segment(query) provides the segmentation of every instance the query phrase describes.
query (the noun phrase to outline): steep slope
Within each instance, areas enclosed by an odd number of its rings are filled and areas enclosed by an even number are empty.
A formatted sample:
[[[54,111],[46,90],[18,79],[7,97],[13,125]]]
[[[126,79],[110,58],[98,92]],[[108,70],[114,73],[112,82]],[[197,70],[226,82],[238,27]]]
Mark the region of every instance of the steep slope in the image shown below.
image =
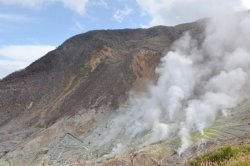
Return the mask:
[[[113,109],[117,107],[126,100],[127,93],[132,89],[137,90],[141,90],[144,88],[145,80],[156,78],[154,73],[155,67],[159,64],[160,58],[167,50],[173,42],[181,36],[185,31],[189,31],[197,37],[201,37],[202,28],[201,23],[192,23],[171,27],[160,26],[147,29],[136,29],[91,31],[71,38],[65,42],[55,50],[50,52],[23,70],[14,73],[1,80],[0,85],[0,151],[1,157],[5,156],[18,148],[22,148],[28,142],[41,137],[49,137],[41,139],[47,146],[56,136],[53,130],[53,126],[57,125],[65,117],[75,117],[80,111],[94,116],[87,121],[81,120],[86,127],[82,127],[78,126],[78,122],[68,121],[65,126],[76,130],[79,136],[83,134],[91,124],[96,122],[96,114],[105,108]],[[38,144],[39,148],[44,147]],[[63,128],[61,125],[57,128]],[[64,131],[60,131],[61,135]]]
[[[23,70],[12,74],[2,80],[0,84],[1,89],[0,93],[1,99],[1,114],[0,125],[28,109],[31,114],[40,114],[47,111],[50,112],[50,116],[43,119],[47,119],[46,125],[53,123],[57,118],[67,113],[73,113],[79,109],[78,107],[90,108],[91,107],[99,107],[108,103],[115,107],[120,100],[116,98],[125,94],[137,77],[142,77],[133,72],[129,65],[131,64],[132,58],[141,52],[146,56],[150,54],[161,54],[164,50],[170,46],[173,41],[180,37],[185,30],[199,31],[199,27],[196,27],[195,24],[185,24],[185,25],[174,27],[156,27],[148,29],[129,30],[119,30],[93,31],[80,35],[74,37],[68,40],[56,49],[52,51]],[[58,102],[67,97],[67,103]],[[108,95],[112,96],[104,99],[103,95]],[[149,67],[153,67],[157,64],[150,64]],[[31,125],[37,121],[34,119]],[[156,58],[154,63],[158,63]],[[43,125],[38,123],[36,125]]]
[[[171,45],[188,31],[194,39],[203,43],[205,19],[197,22],[179,25],[174,27],[159,26],[147,29],[102,30],[89,32],[72,37],[59,46],[56,50],[52,51],[23,70],[13,73],[0,81],[0,165],[108,165],[170,165],[185,164],[186,160],[199,153],[196,146],[191,147],[184,155],[182,159],[178,157],[176,150],[180,145],[180,141],[176,135],[165,141],[147,146],[141,146],[153,132],[143,133],[143,137],[137,137],[131,143],[123,131],[116,132],[117,125],[131,123],[125,119],[121,123],[118,115],[127,113],[129,110],[117,108],[126,103],[130,91],[141,93],[147,90],[147,85],[157,80],[158,76],[154,71],[160,62],[161,57],[171,50]],[[248,103],[235,109],[244,111],[240,114],[230,116],[226,119],[221,116],[212,127],[206,130],[205,135],[194,133],[193,139],[207,137],[214,145],[217,140],[218,144],[230,138],[244,135],[249,131],[245,124],[249,120],[248,113]],[[242,122],[238,125],[224,126],[233,120]],[[232,132],[239,125],[243,130],[236,129],[237,133]],[[218,132],[210,132],[216,127]],[[124,128],[117,128],[119,131]],[[137,116],[133,114],[129,116]]]

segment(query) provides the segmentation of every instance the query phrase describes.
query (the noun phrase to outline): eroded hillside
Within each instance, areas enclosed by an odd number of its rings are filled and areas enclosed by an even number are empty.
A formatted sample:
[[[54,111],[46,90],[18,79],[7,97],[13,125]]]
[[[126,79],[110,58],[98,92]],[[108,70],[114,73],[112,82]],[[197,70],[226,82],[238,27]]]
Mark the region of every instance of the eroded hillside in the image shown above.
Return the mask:
[[[197,22],[179,25],[173,27],[159,26],[147,29],[102,30],[89,32],[72,37],[56,49],[52,51],[23,70],[13,73],[0,81],[0,165],[86,165],[104,165],[108,166],[115,165],[185,165],[190,158],[208,149],[213,149],[227,140],[234,140],[240,136],[244,141],[248,140],[249,103],[247,99],[229,113],[227,117],[219,116],[214,123],[202,133],[194,132],[191,136],[195,144],[187,148],[186,153],[176,153],[182,143],[174,129],[178,130],[173,122],[171,134],[168,139],[161,133],[154,139],[154,129],[139,132],[134,130],[135,126],[140,124],[141,119],[146,118],[141,113],[133,112],[134,107],[129,106],[130,101],[150,90],[147,85],[158,84],[159,74],[156,69],[161,63],[162,57],[172,50],[174,42],[188,32],[193,39],[198,41],[197,48],[202,47],[206,22],[202,20]],[[203,148],[195,146],[206,138],[211,144],[205,144]],[[145,108],[147,104],[139,102],[138,107]],[[241,143],[236,139],[235,144]]]

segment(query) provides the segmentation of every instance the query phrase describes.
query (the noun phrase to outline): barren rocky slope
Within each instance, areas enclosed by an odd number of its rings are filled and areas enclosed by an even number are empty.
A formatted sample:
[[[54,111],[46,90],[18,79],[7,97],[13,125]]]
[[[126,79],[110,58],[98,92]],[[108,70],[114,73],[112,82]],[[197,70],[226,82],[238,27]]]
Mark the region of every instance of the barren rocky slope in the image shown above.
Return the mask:
[[[192,37],[202,40],[204,21],[184,24],[173,27],[159,26],[147,29],[134,29],[93,31],[78,35],[69,39],[56,49],[30,65],[24,70],[13,73],[0,81],[0,165],[96,165],[140,165],[168,165],[182,164],[175,152],[175,144],[167,142],[140,149],[129,148],[129,153],[113,158],[111,150],[115,147],[116,139],[114,145],[102,144],[106,136],[104,130],[109,127],[107,121],[116,116],[114,110],[126,101],[129,92],[145,90],[147,82],[156,80],[155,68],[159,63],[161,58],[170,48],[171,44],[185,32],[190,30]],[[237,134],[242,135],[246,134],[247,129]],[[191,157],[187,151],[186,158]],[[247,116],[244,123],[249,121]]]

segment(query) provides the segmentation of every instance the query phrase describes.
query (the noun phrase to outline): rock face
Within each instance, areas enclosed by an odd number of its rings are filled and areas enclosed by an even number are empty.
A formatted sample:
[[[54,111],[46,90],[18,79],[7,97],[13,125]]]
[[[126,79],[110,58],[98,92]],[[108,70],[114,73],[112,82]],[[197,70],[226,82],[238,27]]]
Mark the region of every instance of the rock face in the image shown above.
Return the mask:
[[[194,33],[200,32],[201,27],[196,23],[191,24],[186,24],[174,27],[167,27],[161,26],[148,29],[139,29],[133,30],[129,29],[121,30],[111,30],[93,31],[78,35],[71,38],[65,42],[55,50],[50,52],[46,55],[33,63],[25,69],[14,73],[1,80],[0,85],[0,108],[1,112],[0,125],[2,126],[14,118],[27,113],[25,126],[44,127],[49,126],[65,115],[73,115],[82,108],[97,108],[108,105],[112,107],[117,107],[126,94],[132,87],[135,82],[147,77],[152,78],[154,74],[154,68],[159,62],[160,56],[168,49],[172,42],[179,38],[184,32],[189,30]]]
[[[14,73],[8,76],[0,81],[0,166],[5,165],[93,165],[104,165],[108,166],[117,165],[159,165],[159,161],[165,161],[165,157],[166,153],[176,155],[171,147],[163,147],[156,145],[152,147],[153,150],[144,149],[139,153],[132,153],[104,162],[100,158],[106,155],[106,159],[110,159],[106,152],[111,152],[111,147],[95,140],[105,140],[106,135],[101,135],[101,131],[105,130],[108,121],[112,118],[114,109],[118,108],[120,104],[124,103],[130,90],[140,91],[146,89],[146,82],[156,80],[155,68],[160,63],[160,59],[165,53],[171,49],[171,44],[188,30],[194,38],[202,39],[203,21],[170,27],[160,26],[147,29],[139,29],[109,30],[93,31],[78,35],[69,39],[56,49],[33,63],[25,69]]]

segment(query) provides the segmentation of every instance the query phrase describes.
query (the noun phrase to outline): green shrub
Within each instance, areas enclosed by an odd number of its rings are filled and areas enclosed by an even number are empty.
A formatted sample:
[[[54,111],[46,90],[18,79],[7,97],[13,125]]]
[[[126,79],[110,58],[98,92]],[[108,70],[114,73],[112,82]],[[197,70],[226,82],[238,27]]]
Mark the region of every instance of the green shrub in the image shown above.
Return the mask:
[[[190,161],[189,160],[189,165],[192,166],[212,165],[235,166],[250,166],[249,162],[250,156],[250,145],[245,145],[243,146],[234,147],[232,146],[223,147],[207,153],[200,156],[196,157]],[[242,158],[242,156],[245,156],[245,158]]]

